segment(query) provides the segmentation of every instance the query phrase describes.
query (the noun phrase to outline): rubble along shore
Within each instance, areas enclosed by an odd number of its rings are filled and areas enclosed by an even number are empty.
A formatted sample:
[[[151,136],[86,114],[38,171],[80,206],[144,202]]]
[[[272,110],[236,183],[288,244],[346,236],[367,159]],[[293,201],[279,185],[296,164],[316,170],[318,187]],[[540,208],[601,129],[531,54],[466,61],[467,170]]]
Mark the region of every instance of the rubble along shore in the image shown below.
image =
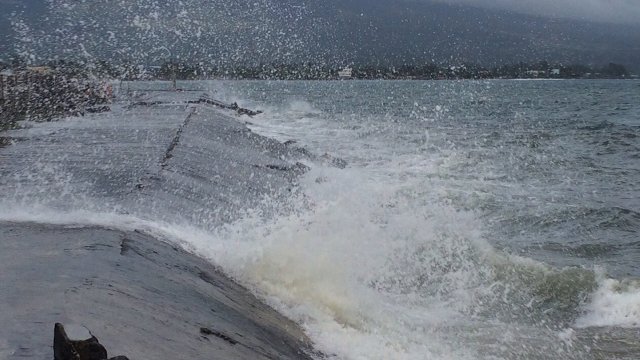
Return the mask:
[[[75,76],[45,67],[34,67],[30,68],[12,70],[6,69],[0,72],[0,130],[14,127],[20,120],[50,121],[57,117],[83,114],[87,112],[101,111],[108,108],[108,104],[113,96],[112,85],[107,81],[92,80]]]

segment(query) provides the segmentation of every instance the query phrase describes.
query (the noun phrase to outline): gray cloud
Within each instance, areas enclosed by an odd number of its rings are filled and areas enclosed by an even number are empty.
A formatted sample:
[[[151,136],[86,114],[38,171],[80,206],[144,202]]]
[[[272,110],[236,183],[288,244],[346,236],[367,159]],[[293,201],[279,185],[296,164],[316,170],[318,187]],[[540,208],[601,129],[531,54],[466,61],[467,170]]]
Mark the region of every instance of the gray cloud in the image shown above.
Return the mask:
[[[437,0],[435,1],[457,4],[467,4],[476,6],[503,9],[530,14],[541,15],[547,17],[556,17],[580,19],[603,22],[620,23],[624,23],[640,25],[640,0]]]

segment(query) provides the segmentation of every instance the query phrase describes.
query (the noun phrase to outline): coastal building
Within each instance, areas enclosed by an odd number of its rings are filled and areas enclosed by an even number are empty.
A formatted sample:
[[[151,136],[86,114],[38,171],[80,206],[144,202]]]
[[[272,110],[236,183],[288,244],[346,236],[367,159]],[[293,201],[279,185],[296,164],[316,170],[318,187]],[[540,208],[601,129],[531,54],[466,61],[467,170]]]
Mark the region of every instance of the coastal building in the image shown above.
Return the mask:
[[[52,73],[53,73],[53,69],[49,68],[51,67],[43,66],[33,66],[31,67],[27,67],[27,71],[29,71],[29,72],[41,75],[48,75]]]
[[[352,68],[348,67],[346,67],[341,70],[338,71],[338,77],[341,79],[351,79],[352,77]]]
[[[546,71],[542,70],[527,70],[526,73],[527,76],[534,77],[541,77],[546,75]]]

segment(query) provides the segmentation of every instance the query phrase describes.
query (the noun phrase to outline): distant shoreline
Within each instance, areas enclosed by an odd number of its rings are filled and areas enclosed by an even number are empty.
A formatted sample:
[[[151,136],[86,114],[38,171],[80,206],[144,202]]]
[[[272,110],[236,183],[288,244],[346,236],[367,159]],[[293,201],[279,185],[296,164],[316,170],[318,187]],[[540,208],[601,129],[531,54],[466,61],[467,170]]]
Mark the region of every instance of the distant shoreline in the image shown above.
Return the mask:
[[[209,78],[187,79],[178,79],[176,80],[182,82],[197,81],[283,81],[289,81],[294,82],[303,81],[316,82],[314,81],[339,82],[368,81],[431,81],[435,82],[446,81],[573,81],[608,81],[612,80],[631,81],[640,81],[640,77],[627,78],[484,78],[476,79],[472,78],[450,79],[414,79],[396,78],[390,79],[386,78],[374,79],[365,78],[339,79],[268,79],[244,78]],[[145,82],[150,81],[171,83],[173,80],[163,79],[135,79],[131,80],[123,80],[123,82]],[[180,90],[183,91],[191,91],[189,90]]]
[[[640,74],[630,71],[623,64],[611,63],[598,65],[566,64],[544,61],[486,66],[469,63],[437,64],[433,63],[399,64],[353,64],[272,63],[223,65],[170,62],[155,64],[113,63],[100,60],[90,64],[67,60],[58,60],[36,65],[29,65],[20,62],[0,63],[0,74],[30,71],[63,74],[68,77],[94,79],[143,80],[272,80],[346,80],[350,79],[371,80],[459,80],[470,79],[474,80],[493,79],[616,79],[639,78]]]

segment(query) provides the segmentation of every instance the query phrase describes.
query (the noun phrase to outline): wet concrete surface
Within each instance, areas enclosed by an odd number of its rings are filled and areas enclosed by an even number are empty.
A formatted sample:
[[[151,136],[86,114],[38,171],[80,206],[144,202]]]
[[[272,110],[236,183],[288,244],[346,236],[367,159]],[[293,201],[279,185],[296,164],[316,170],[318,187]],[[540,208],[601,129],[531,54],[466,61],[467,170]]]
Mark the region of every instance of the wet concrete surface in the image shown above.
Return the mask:
[[[52,358],[53,327],[56,322],[82,324],[92,332],[112,355],[124,354],[132,359],[306,359],[309,342],[299,327],[261,302],[246,289],[229,279],[211,264],[174,246],[137,231],[123,231],[97,227],[82,227],[2,222],[0,226],[0,308],[0,359]]]
[[[174,99],[174,104],[143,107],[112,104],[113,111],[48,123],[28,124],[4,134],[14,140],[0,150],[0,254],[0,359],[44,359],[53,357],[52,347],[54,322],[86,325],[112,355],[125,355],[132,359],[306,359],[309,344],[300,327],[283,317],[208,262],[142,232],[89,226],[48,224],[41,216],[37,223],[13,219],[13,210],[34,205],[61,213],[77,211],[121,214],[149,221],[184,223],[205,229],[219,226],[239,218],[244,210],[258,207],[265,197],[276,199],[289,195],[305,167],[295,162],[309,154],[251,132],[239,118],[201,104],[181,104],[187,94],[161,94],[156,97]]]
[[[254,133],[244,125],[242,117],[200,104],[184,104],[192,94],[172,94],[160,93],[157,97],[166,102],[171,94],[174,98],[173,103],[147,107],[141,106],[132,107],[113,105],[110,113],[93,114],[80,118],[71,118],[56,122],[35,124],[24,123],[24,128],[6,132],[15,141],[0,152],[0,199],[21,203],[37,203],[61,210],[83,209],[94,211],[120,211],[156,220],[176,222],[178,217],[187,222],[201,226],[215,226],[235,220],[243,210],[258,206],[265,197],[277,198],[288,194],[305,168],[296,164],[298,159],[309,158],[308,153]]]

